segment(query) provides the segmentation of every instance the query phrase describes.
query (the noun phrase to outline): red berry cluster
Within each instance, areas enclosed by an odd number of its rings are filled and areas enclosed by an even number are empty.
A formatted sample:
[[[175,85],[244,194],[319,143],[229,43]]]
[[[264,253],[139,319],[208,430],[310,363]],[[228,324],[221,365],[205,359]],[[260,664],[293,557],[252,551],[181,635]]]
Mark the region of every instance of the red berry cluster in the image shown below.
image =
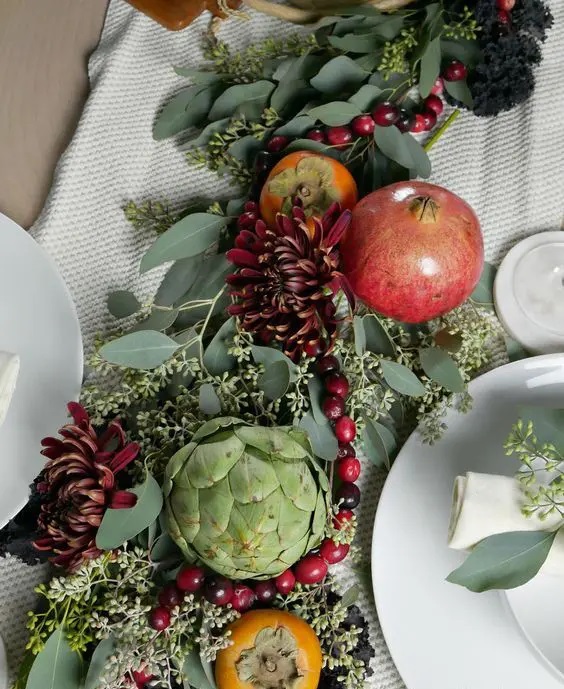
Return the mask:
[[[516,0],[497,0],[497,14],[499,22],[503,25],[510,25],[511,21],[511,12],[516,4]]]

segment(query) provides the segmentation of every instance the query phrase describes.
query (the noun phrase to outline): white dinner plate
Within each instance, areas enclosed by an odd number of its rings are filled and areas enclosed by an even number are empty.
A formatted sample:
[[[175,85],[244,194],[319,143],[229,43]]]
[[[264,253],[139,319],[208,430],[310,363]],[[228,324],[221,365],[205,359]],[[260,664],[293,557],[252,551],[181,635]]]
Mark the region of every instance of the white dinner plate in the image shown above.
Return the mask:
[[[564,628],[559,618],[564,618],[559,601],[564,601],[564,581],[556,583],[558,594],[553,591],[553,614],[543,618],[542,605],[546,606],[547,590],[555,581],[543,584],[541,579],[507,594],[500,591],[477,594],[445,581],[446,576],[464,560],[465,554],[450,550],[446,545],[454,479],[468,471],[512,475],[517,469],[516,459],[504,456],[503,444],[517,418],[519,406],[537,404],[564,407],[564,354],[554,354],[519,361],[493,370],[472,382],[469,387],[475,403],[468,415],[450,411],[445,420],[449,427],[443,438],[432,446],[423,443],[417,431],[412,435],[399,453],[383,490],[375,521],[372,556],[373,583],[380,622],[392,656],[409,689],[563,689],[564,680],[555,667],[563,659],[564,637],[560,636],[560,651],[550,650],[550,638],[558,645],[557,631]]]
[[[82,375],[82,345],[79,325],[75,308],[69,293],[53,262],[39,245],[21,227],[0,213],[0,350],[20,354],[20,369],[16,387],[7,416],[0,430],[0,526],[4,526],[24,505],[27,500],[30,484],[41,469],[44,459],[40,454],[40,442],[43,437],[56,434],[67,418],[66,402],[78,399]]]

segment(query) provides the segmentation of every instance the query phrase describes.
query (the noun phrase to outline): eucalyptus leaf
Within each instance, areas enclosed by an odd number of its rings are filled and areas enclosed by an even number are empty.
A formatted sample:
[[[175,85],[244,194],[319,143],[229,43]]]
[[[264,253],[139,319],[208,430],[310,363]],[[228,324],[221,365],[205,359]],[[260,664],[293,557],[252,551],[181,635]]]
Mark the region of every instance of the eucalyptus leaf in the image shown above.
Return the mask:
[[[272,347],[259,346],[255,345],[251,345],[251,353],[255,362],[261,364],[267,367],[277,362],[282,361],[286,364],[290,373],[290,379],[292,382],[296,380],[297,372],[297,366],[281,351]]]
[[[208,124],[192,138],[180,147],[183,150],[189,150],[206,146],[207,144],[215,133],[224,131],[230,122],[230,118],[225,118],[211,122]]]
[[[267,399],[274,401],[280,399],[286,393],[290,383],[290,371],[285,361],[276,361],[267,367],[263,373],[259,376],[258,383],[259,389],[263,391]]]
[[[344,593],[341,599],[341,604],[345,609],[356,603],[359,597],[360,593],[360,586],[354,585]]]
[[[229,346],[232,342],[233,336],[236,331],[236,327],[234,318],[230,318],[222,325],[206,348],[203,359],[205,368],[214,376],[218,376],[232,369],[236,365],[236,360],[228,351]]]
[[[385,186],[388,169],[388,159],[379,150],[369,150],[367,154],[363,169],[361,181],[361,195],[364,196],[381,187]]]
[[[151,560],[154,562],[159,563],[172,560],[183,559],[182,553],[167,532],[163,532],[156,539],[151,550]]]
[[[380,354],[387,357],[393,357],[396,353],[396,347],[386,328],[376,314],[369,314],[363,317],[363,323],[365,335],[366,349],[375,354]]]
[[[411,169],[413,165],[413,160],[410,151],[408,150],[404,136],[396,126],[384,126],[376,125],[374,131],[374,139],[377,146],[388,158],[395,161],[405,168]]]
[[[170,308],[153,308],[149,316],[133,326],[129,332],[150,331],[163,331],[173,325],[178,315],[178,309]]]
[[[508,336],[505,336],[505,344],[509,360],[510,362],[521,360],[527,358],[529,355],[525,349],[514,339]]]
[[[378,50],[382,46],[383,42],[381,37],[373,33],[369,33],[361,35],[351,33],[343,36],[336,36],[338,35],[329,36],[328,41],[332,46],[340,50],[352,53],[365,54],[372,54]]]
[[[446,581],[463,586],[474,592],[482,592],[494,589],[512,589],[523,585],[535,577],[546,560],[557,532],[529,531],[515,531],[493,535],[486,538],[475,547],[461,566],[449,574]]]
[[[371,108],[382,93],[382,91],[378,86],[371,84],[363,84],[356,93],[349,98],[349,102],[361,109],[364,112],[370,110]]]
[[[225,288],[225,278],[232,270],[232,265],[227,259],[225,254],[221,253],[210,256],[201,262],[196,282],[192,288],[177,301],[176,305],[180,306],[184,303],[193,299],[214,299],[222,288]],[[210,306],[205,304],[200,307],[180,312],[175,325],[184,328],[193,325],[208,315]],[[228,292],[224,289],[222,296],[217,300],[212,314],[220,313],[224,311],[229,302]]]
[[[412,163],[410,167],[418,176],[425,179],[431,176],[431,163],[428,155],[424,147],[409,133],[407,132],[402,134],[406,149],[411,157]]]
[[[216,120],[231,116],[236,113],[249,119],[258,119],[266,106],[268,99],[274,88],[274,84],[266,80],[261,80],[253,83],[243,84],[236,84],[226,89],[215,101],[209,112],[209,120]]]
[[[299,426],[308,433],[309,439],[313,450],[316,456],[327,461],[333,461],[336,459],[338,450],[338,442],[329,423],[321,424],[317,424],[310,409],[301,419]]]
[[[198,652],[192,649],[185,658],[182,671],[184,682],[184,689],[216,689],[215,683],[211,683],[203,667],[203,662]]]
[[[270,101],[270,106],[279,114],[285,114],[292,104],[299,98],[300,94],[304,94],[304,98],[314,92],[312,90],[304,79],[283,79],[278,85],[273,92]]]
[[[191,288],[195,281],[198,274],[198,267],[201,262],[201,258],[189,257],[174,262],[167,272],[157,291],[154,301],[155,305],[160,306],[171,306],[184,294]]]
[[[441,51],[440,38],[436,38],[431,40],[422,56],[420,64],[420,68],[419,91],[422,98],[426,98],[431,92],[431,90],[440,72],[441,64]]]
[[[295,139],[284,149],[284,153],[290,153],[294,151],[303,151],[301,150],[313,151],[317,153],[321,153],[337,160],[341,159],[340,153],[335,149],[321,142],[308,139]]]
[[[385,20],[379,22],[374,28],[375,33],[376,33],[387,41],[391,41],[398,36],[404,24],[404,17],[399,13],[386,16]]]
[[[419,348],[419,356],[421,365],[423,370],[428,377],[449,391],[457,393],[462,392],[467,388],[461,373],[456,363],[446,351],[437,347]]]
[[[480,279],[476,287],[470,297],[471,300],[478,303],[488,305],[493,305],[494,301],[494,285],[497,269],[491,264],[485,261]]]
[[[220,414],[222,409],[221,404],[213,385],[209,383],[204,383],[199,390],[199,408],[203,414],[213,416]]]
[[[102,550],[114,550],[143,531],[159,517],[163,504],[163,496],[160,486],[148,471],[145,481],[129,491],[138,497],[136,503],[132,508],[118,509],[106,509],[96,536],[96,546]]]
[[[178,349],[178,344],[165,334],[155,331],[140,331],[128,334],[107,343],[100,350],[100,356],[110,363],[136,369],[154,369],[169,359]]]
[[[233,218],[237,218],[244,210],[245,205],[248,200],[248,197],[239,197],[241,198],[230,199],[227,203],[225,212],[226,216]]]
[[[426,19],[424,24],[431,41],[439,37],[443,32],[444,24],[443,15],[443,11],[441,3],[435,2],[425,6]]]
[[[25,689],[80,689],[82,664],[81,657],[77,652],[71,650],[63,627],[59,627],[49,637],[43,649],[37,655],[31,668]]]
[[[353,319],[353,327],[354,335],[355,351],[358,357],[363,355],[366,350],[366,335],[364,327],[364,322],[362,317],[355,315]]]
[[[473,107],[473,99],[469,88],[465,79],[457,81],[444,81],[446,90],[451,97],[460,102],[470,109]]]
[[[264,143],[251,135],[247,135],[238,139],[228,147],[228,153],[238,160],[248,166],[252,165],[258,152],[263,149]]]
[[[317,75],[310,80],[311,85],[320,92],[326,94],[340,95],[344,92],[350,91],[358,87],[364,81],[368,78],[369,74],[350,58],[342,55],[334,58],[325,64],[320,70]]]
[[[180,67],[176,66],[174,70],[176,74],[182,77],[190,78],[195,84],[209,84],[219,82],[224,76],[213,71],[205,71],[199,70],[189,67]]]
[[[413,372],[405,365],[392,361],[382,359],[380,362],[384,379],[390,387],[401,394],[414,397],[423,396],[426,392],[425,386]]]
[[[274,134],[278,136],[279,135],[291,137],[299,137],[305,134],[315,126],[315,120],[310,117],[306,114],[299,114],[291,120],[275,130]]]
[[[141,274],[169,261],[196,256],[207,250],[219,237],[220,232],[227,222],[227,218],[209,213],[193,213],[183,218],[161,235],[157,239],[142,258],[140,268]]]
[[[142,308],[140,303],[132,292],[124,290],[118,290],[109,294],[107,302],[108,309],[112,316],[119,319],[128,317],[139,311]]]
[[[90,662],[84,685],[84,689],[98,689],[100,682],[100,678],[108,660],[114,652],[115,648],[114,640],[111,636],[100,641],[95,649]]]
[[[328,423],[327,419],[322,411],[321,402],[323,396],[324,390],[323,384],[319,378],[314,376],[308,380],[308,389],[311,411],[315,421],[319,424]]]
[[[354,118],[362,113],[361,109],[357,105],[343,101],[335,101],[312,108],[308,113],[310,117],[314,118],[329,126],[339,126],[347,124]]]
[[[355,63],[360,67],[368,72],[372,72],[377,68],[380,63],[381,59],[379,53],[367,53],[355,58]]]
[[[444,61],[459,60],[469,67],[471,67],[483,61],[483,55],[478,42],[474,40],[456,39],[458,40],[441,40],[441,48]]]
[[[385,426],[369,418],[365,418],[365,427],[363,435],[365,453],[375,466],[380,466],[384,465],[389,471],[391,464],[391,459],[397,447],[396,441],[390,430]]]
[[[216,87],[197,85],[191,86],[177,94],[163,109],[155,121],[153,135],[156,140],[161,140],[175,135],[191,127],[199,125],[205,118],[214,100],[216,92]]]
[[[564,409],[554,409],[546,407],[534,406],[519,408],[519,416],[527,426],[528,422],[532,422],[534,427],[534,433],[541,445],[547,443],[552,444],[561,450],[564,449]],[[557,368],[556,362],[554,367]]]

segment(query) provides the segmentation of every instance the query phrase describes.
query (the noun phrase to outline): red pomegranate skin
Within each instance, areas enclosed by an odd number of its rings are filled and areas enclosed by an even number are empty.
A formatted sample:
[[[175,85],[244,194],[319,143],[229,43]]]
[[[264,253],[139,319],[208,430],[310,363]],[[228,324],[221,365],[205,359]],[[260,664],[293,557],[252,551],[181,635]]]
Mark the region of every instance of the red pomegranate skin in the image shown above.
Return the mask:
[[[340,245],[344,273],[348,278],[356,296],[380,314],[408,323],[416,323],[426,321],[446,313],[464,302],[473,291],[481,275],[484,260],[482,235],[478,218],[471,207],[462,199],[446,189],[426,182],[411,181],[393,184],[382,188],[364,197],[354,208],[351,225]]]

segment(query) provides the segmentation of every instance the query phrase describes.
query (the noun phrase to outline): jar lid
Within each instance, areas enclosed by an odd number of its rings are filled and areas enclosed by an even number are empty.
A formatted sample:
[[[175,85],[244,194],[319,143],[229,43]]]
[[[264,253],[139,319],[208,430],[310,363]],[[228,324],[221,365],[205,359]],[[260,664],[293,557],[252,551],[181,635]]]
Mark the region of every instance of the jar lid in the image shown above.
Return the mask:
[[[538,233],[524,240],[509,251],[498,270],[494,286],[494,295],[496,310],[500,320],[510,335],[529,351],[536,354],[560,352],[564,352],[564,231]]]

